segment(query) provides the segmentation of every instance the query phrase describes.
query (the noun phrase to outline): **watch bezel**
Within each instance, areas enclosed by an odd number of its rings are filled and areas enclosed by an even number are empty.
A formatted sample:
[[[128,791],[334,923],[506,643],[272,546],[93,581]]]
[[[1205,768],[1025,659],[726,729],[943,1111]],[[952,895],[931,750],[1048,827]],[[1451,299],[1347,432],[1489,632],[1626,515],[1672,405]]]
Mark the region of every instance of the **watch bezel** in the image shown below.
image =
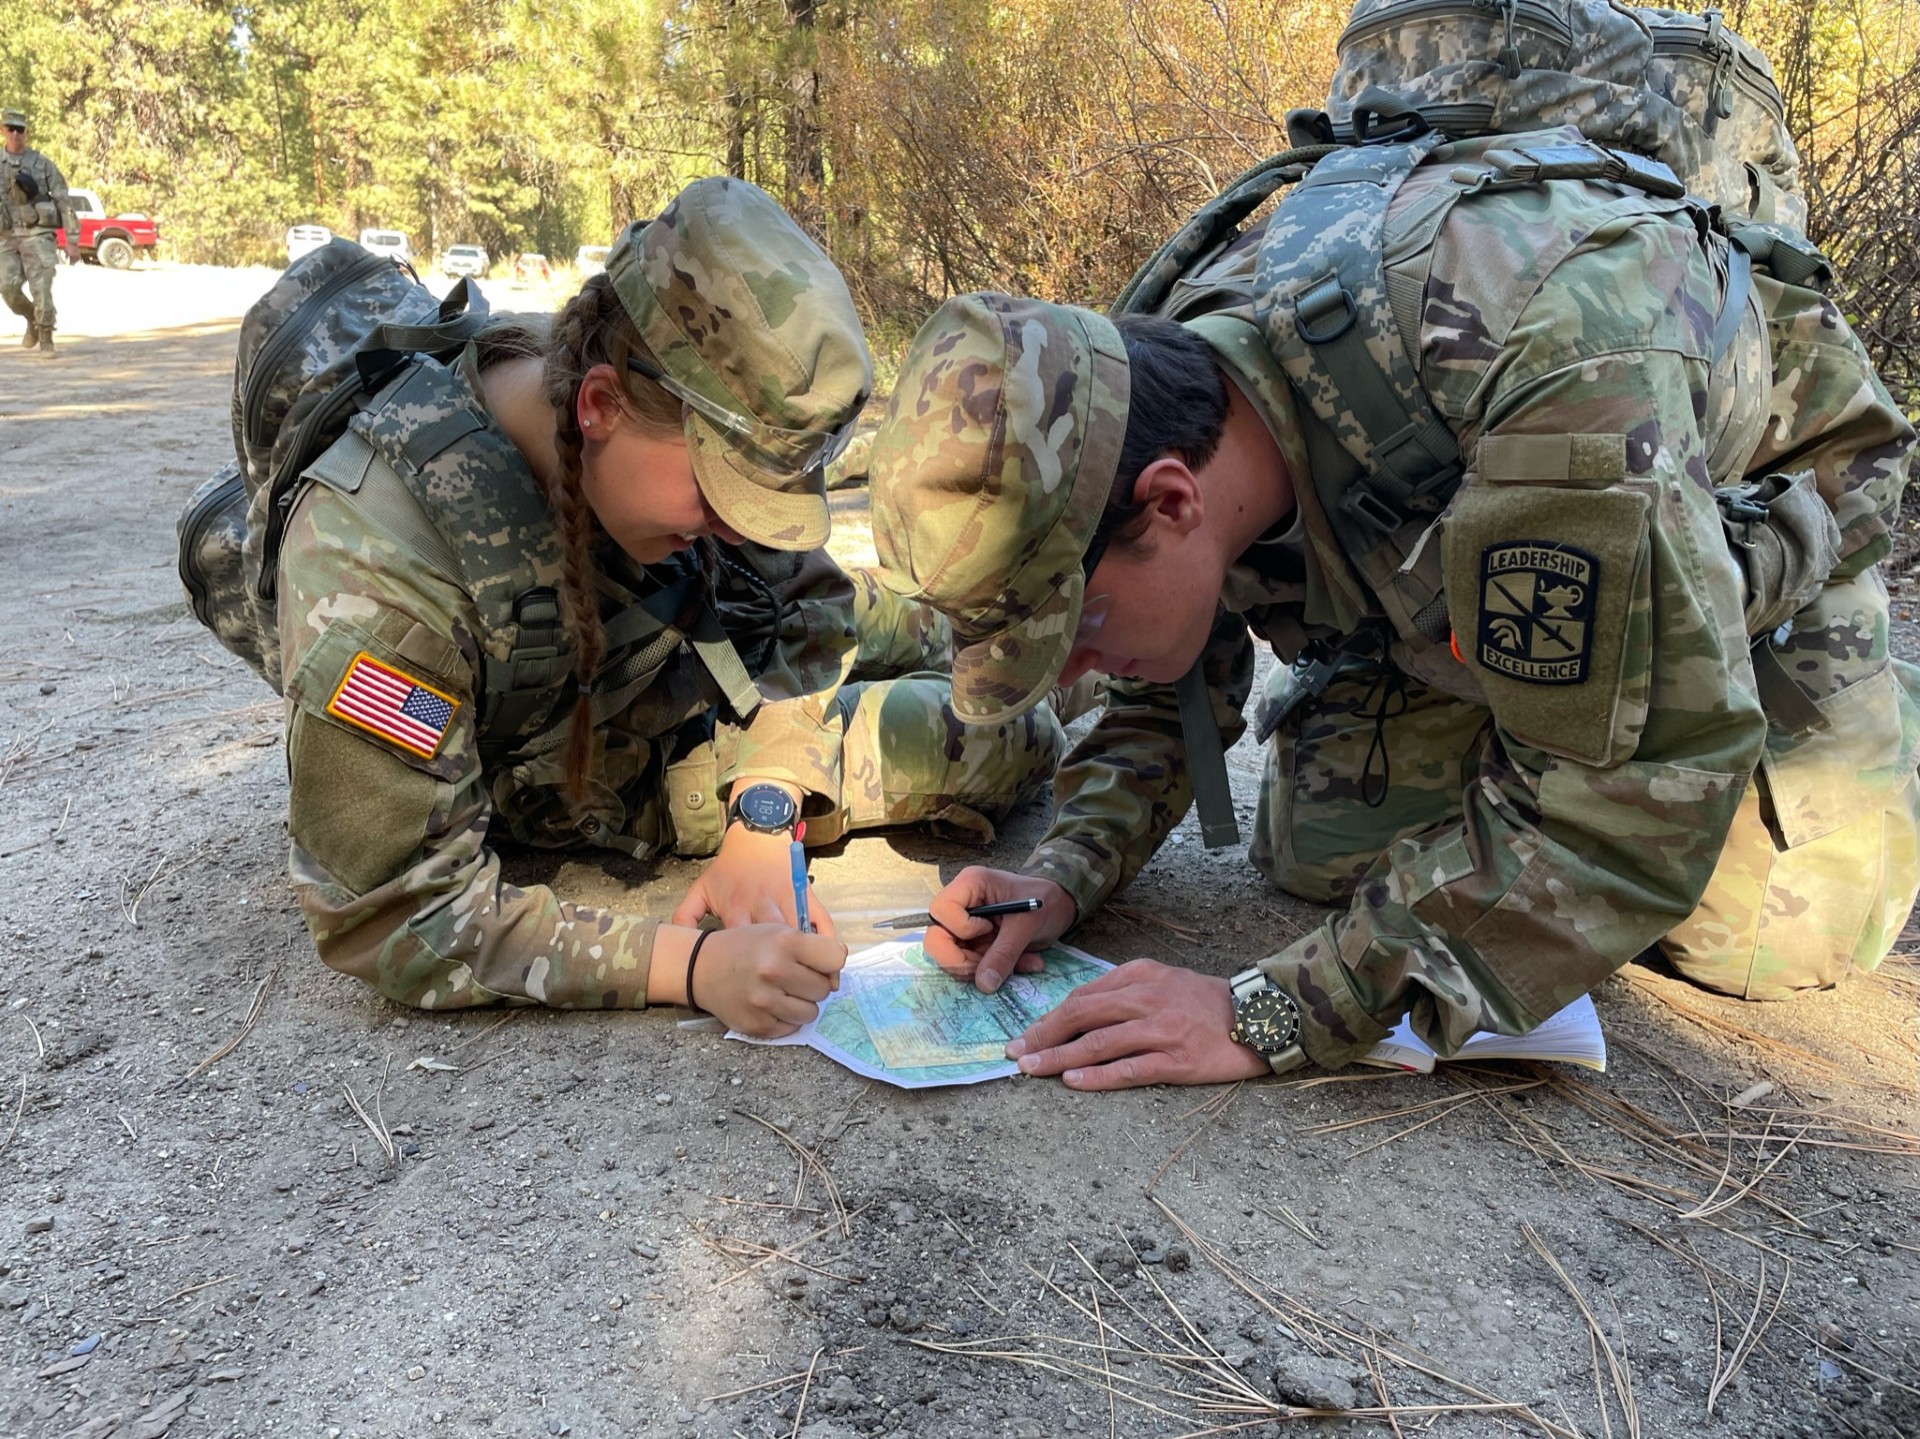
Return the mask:
[[[748,786],[732,795],[728,810],[729,821],[738,821],[751,831],[767,835],[793,831],[800,809],[790,795],[775,785],[762,783]],[[776,819],[769,814],[753,812],[762,804],[777,805],[785,817]]]

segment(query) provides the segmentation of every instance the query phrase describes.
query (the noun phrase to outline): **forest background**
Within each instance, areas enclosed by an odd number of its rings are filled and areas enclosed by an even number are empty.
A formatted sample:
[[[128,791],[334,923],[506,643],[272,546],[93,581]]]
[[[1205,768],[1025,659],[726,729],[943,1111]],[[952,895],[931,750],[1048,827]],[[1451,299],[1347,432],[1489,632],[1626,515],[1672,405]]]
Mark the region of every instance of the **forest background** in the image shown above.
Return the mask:
[[[31,142],[59,162],[72,184],[103,190],[110,208],[154,214],[172,259],[209,264],[284,263],[286,227],[313,221],[350,236],[368,224],[405,230],[423,257],[460,242],[564,257],[655,211],[690,177],[724,171],[762,184],[823,241],[847,274],[883,360],[945,295],[981,287],[1099,305],[1191,210],[1244,167],[1285,146],[1284,112],[1323,100],[1346,0],[471,0],[0,0],[0,102],[32,113]],[[1840,300],[1908,407],[1920,409],[1920,0],[1729,0],[1728,22],[1771,55],[1805,164],[1813,237],[1837,262]]]

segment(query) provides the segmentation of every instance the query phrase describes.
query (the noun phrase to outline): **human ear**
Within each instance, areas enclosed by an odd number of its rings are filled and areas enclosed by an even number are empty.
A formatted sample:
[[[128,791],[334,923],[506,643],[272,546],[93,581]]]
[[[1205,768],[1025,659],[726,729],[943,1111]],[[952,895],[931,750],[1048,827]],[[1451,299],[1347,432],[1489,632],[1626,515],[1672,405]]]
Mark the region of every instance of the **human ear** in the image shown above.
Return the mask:
[[[583,378],[575,398],[576,419],[586,438],[605,437],[626,413],[621,397],[619,376],[612,366],[603,363],[593,366]]]
[[[1182,537],[1200,528],[1205,519],[1204,497],[1196,475],[1182,459],[1169,455],[1156,460],[1144,467],[1135,481],[1134,500],[1136,509],[1148,516],[1149,529],[1164,528],[1171,536]]]

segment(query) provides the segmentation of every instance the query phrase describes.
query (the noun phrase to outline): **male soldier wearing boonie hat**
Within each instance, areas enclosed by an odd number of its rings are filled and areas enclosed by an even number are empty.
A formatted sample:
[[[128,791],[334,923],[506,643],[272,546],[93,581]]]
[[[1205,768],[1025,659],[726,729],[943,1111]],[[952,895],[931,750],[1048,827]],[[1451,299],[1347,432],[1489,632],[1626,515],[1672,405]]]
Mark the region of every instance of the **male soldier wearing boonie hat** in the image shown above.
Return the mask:
[[[1686,204],[1599,179],[1470,187],[1498,140],[1450,145],[1444,165],[1412,169],[1405,212],[1430,221],[1416,287],[1349,296],[1348,315],[1410,316],[1416,383],[1437,426],[1393,436],[1460,454],[1458,487],[1431,501],[1364,463],[1351,367],[1321,351],[1352,331],[1313,312],[1337,237],[1277,211],[1174,291],[1176,317],[1119,317],[991,294],[947,301],[915,338],[876,441],[871,467],[875,542],[888,582],[953,621],[955,713],[994,723],[1089,668],[1112,676],[1106,710],[1055,776],[1056,820],[1020,871],[964,870],[934,903],[928,951],[988,990],[1130,881],[1190,808],[1194,785],[1180,692],[1197,693],[1229,745],[1244,732],[1256,634],[1281,658],[1259,724],[1273,740],[1249,857],[1280,887],[1346,909],[1231,980],[1139,960],[1087,985],[1008,1048],[1026,1070],[1085,1088],[1220,1080],[1358,1058],[1404,1016],[1442,1054],[1478,1030],[1530,1030],[1652,944],[1696,983],[1752,998],[1778,997],[1876,965],[1898,935],[1916,894],[1920,672],[1888,656],[1883,556],[1915,436],[1829,300],[1753,270],[1750,304]],[[977,921],[966,906],[1027,896],[1039,912]]]
[[[5,138],[0,153],[0,299],[27,323],[22,346],[37,349],[48,358],[54,354],[53,332],[57,317],[52,292],[57,258],[56,227],[65,227],[67,260],[77,263],[78,230],[65,179],[56,165],[42,153],[27,146],[28,119],[23,110],[0,110],[0,134]]]
[[[279,633],[289,721],[291,871],[321,958],[399,1002],[440,1009],[522,998],[566,1008],[695,1002],[752,1033],[786,1032],[809,1016],[844,953],[818,905],[819,935],[798,935],[788,853],[802,814],[810,842],[828,843],[851,829],[921,822],[988,836],[989,818],[1044,782],[1063,750],[1058,722],[1044,710],[987,728],[955,724],[943,675],[862,683],[855,590],[822,549],[828,518],[820,472],[865,401],[871,374],[856,312],[833,265],[762,190],[733,178],[692,183],[657,220],[634,225],[547,331],[490,330],[451,367],[423,359],[318,462],[288,524],[279,570]],[[489,832],[534,845],[714,857],[671,915],[585,907],[501,883]],[[730,928],[703,938],[696,924],[711,913]],[[873,616],[893,642],[892,598]]]

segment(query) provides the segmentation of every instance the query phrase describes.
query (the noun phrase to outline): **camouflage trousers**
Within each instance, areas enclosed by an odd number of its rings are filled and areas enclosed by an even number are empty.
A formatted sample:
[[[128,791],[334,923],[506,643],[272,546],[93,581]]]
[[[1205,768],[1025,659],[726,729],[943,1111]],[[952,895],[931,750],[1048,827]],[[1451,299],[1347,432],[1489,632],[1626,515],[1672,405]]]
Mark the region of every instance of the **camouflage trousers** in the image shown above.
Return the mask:
[[[807,843],[829,844],[854,831],[923,824],[948,837],[984,844],[994,840],[994,822],[1048,784],[1066,749],[1061,720],[1049,703],[1005,724],[982,726],[961,723],[951,709],[951,633],[946,619],[924,605],[902,599],[865,572],[854,571],[856,629],[859,641],[850,683],[840,690],[827,716],[841,734],[841,796],[836,811],[807,817]],[[722,725],[710,741],[667,768],[665,789],[676,852],[696,856],[714,853],[724,832],[724,813],[705,798],[731,788],[735,733]]]
[[[1874,968],[1898,939],[1920,886],[1920,668],[1894,660],[1822,705],[1831,727],[1797,744],[1775,743],[1749,784],[1712,876],[1694,912],[1658,943],[1676,969],[1701,987],[1750,999],[1775,999],[1838,982],[1849,970]],[[1461,793],[1472,781],[1491,728],[1490,712],[1427,686],[1380,661],[1354,660],[1315,698],[1300,698],[1274,733],[1266,761],[1249,858],[1279,888],[1315,903],[1344,903],[1383,851],[1402,838],[1461,819]],[[1268,681],[1268,704],[1285,704],[1301,684],[1300,670],[1280,669]]]
[[[53,295],[53,284],[58,254],[54,232],[45,230],[0,233],[0,301],[27,322],[45,330],[54,329],[56,317]]]

